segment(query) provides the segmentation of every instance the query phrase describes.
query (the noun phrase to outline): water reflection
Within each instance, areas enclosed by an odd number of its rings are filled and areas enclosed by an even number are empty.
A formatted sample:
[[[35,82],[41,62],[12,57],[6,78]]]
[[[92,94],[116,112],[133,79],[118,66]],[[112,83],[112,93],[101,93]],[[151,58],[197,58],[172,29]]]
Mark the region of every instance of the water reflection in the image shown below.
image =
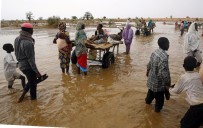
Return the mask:
[[[154,35],[155,37],[156,33],[152,33],[151,35],[147,36],[140,35],[136,35],[136,39],[135,37],[136,41],[137,41],[144,45],[144,44],[152,42],[154,39]]]

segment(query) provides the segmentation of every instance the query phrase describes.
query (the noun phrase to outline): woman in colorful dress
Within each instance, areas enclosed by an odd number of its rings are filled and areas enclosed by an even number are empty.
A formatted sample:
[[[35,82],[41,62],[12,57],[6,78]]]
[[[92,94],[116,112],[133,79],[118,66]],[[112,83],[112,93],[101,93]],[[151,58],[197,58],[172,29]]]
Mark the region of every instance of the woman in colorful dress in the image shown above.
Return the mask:
[[[80,74],[80,71],[84,72],[85,75],[87,75],[87,49],[85,45],[85,40],[86,42],[87,38],[85,31],[84,32],[85,27],[84,22],[83,24],[80,20],[77,24],[76,28],[75,39],[75,44],[76,46],[75,51],[77,58],[77,62],[78,74]]]
[[[62,23],[59,24],[59,31],[55,37],[53,43],[56,44],[57,42],[59,48],[61,44],[62,46],[61,40],[59,38],[59,34],[60,36],[63,32],[64,33],[63,36],[65,37],[63,37],[67,45],[65,47],[66,50],[63,50],[59,49],[59,54],[60,66],[63,74],[64,72],[65,74],[65,70],[67,74],[69,71],[69,66],[71,54],[72,46],[72,44],[69,38],[69,34],[66,30],[66,24],[62,22]]]

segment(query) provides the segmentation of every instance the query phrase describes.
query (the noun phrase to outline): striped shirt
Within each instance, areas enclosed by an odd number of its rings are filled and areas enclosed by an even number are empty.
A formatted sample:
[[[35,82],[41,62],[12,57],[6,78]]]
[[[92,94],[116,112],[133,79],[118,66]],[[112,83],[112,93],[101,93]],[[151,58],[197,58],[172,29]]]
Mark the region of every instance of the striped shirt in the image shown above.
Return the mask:
[[[159,48],[160,49],[155,50],[151,55],[150,60],[147,66],[147,71],[149,72],[148,77],[147,85],[149,89],[153,91],[153,92],[157,92],[164,91],[165,86],[170,86],[171,82],[170,74],[169,70],[168,61],[168,57],[167,53],[163,50]]]

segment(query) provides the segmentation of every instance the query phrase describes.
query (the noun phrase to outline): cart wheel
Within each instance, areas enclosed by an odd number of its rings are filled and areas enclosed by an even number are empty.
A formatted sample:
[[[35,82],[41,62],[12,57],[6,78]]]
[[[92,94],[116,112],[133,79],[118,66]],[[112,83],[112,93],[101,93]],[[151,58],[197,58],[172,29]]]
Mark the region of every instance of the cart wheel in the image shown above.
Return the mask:
[[[149,36],[151,33],[151,31],[147,31],[146,34],[146,36]]]
[[[140,35],[140,30],[136,30],[135,35]]]
[[[77,63],[77,59],[76,55],[75,50],[72,52],[71,59],[72,64],[76,64]]]
[[[110,65],[114,63],[115,59],[113,52],[108,52],[104,54],[102,60],[102,68],[108,68]]]

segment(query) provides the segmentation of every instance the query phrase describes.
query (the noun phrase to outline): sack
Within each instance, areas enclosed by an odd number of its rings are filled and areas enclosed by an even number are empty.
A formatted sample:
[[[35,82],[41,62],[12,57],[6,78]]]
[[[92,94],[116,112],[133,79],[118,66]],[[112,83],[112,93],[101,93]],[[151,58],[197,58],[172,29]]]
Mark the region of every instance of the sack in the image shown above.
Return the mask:
[[[97,56],[97,50],[90,50],[92,49],[89,50],[88,59],[92,60],[96,60]]]

